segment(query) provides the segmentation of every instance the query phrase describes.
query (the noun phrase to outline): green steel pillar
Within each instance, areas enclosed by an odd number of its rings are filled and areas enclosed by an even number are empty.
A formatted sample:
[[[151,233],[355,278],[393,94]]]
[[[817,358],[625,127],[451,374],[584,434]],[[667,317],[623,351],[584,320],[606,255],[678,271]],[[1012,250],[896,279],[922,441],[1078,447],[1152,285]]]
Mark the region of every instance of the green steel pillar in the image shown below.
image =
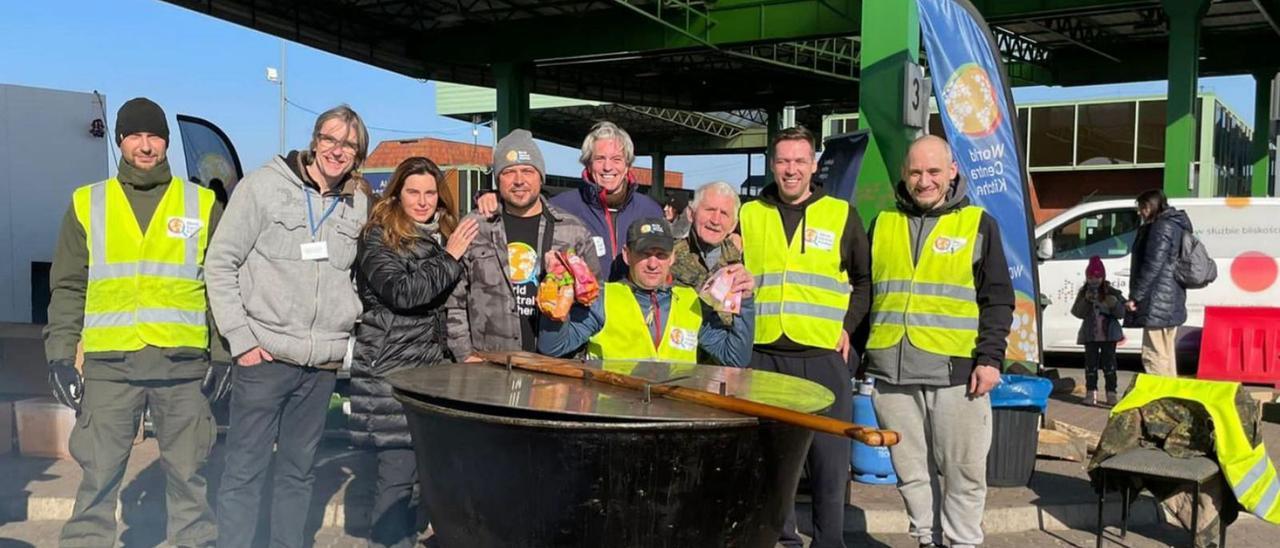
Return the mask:
[[[1271,106],[1272,84],[1276,74],[1274,70],[1255,72],[1255,111],[1254,130],[1250,157],[1253,167],[1251,190],[1250,195],[1256,197],[1267,196],[1271,174],[1269,168],[1269,149],[1272,138],[1271,129]]]
[[[651,154],[652,164],[652,170],[650,190],[649,195],[661,205],[665,204],[665,162],[666,154],[658,149]]]
[[[524,129],[531,130],[529,93],[532,69],[530,65],[504,62],[493,65],[497,94],[497,110],[496,114],[498,139],[502,138],[515,129]]]
[[[919,62],[920,32],[916,0],[877,0],[862,2],[861,50],[860,55],[859,128],[871,128],[871,137],[859,176],[856,194],[856,205],[865,224],[869,223],[878,212],[892,205],[894,186],[900,177],[901,165],[916,131],[903,124],[904,83],[907,64]]]
[[[1209,6],[1211,0],[1162,0],[1163,7],[1169,19],[1170,33],[1168,57],[1168,87],[1164,177],[1164,192],[1170,197],[1185,197],[1191,194],[1190,187],[1191,167],[1196,149],[1197,125],[1194,113],[1194,105],[1197,98],[1197,83],[1201,21]]]

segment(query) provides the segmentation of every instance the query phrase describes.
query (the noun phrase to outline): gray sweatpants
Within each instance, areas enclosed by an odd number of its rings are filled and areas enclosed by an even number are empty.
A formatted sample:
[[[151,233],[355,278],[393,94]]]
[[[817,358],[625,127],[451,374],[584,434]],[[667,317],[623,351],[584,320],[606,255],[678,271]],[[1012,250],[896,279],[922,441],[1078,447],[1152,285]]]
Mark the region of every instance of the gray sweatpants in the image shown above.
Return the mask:
[[[940,387],[916,385],[894,385],[878,381],[872,396],[880,427],[900,432],[900,443],[890,448],[891,459],[899,480],[898,487],[906,506],[910,522],[910,534],[921,544],[941,541],[935,530],[935,506],[940,506],[942,531],[952,547],[978,546],[983,542],[982,521],[986,495],[986,461],[992,438],[992,415],[989,397],[969,399],[966,386]],[[942,491],[935,494],[934,480]]]

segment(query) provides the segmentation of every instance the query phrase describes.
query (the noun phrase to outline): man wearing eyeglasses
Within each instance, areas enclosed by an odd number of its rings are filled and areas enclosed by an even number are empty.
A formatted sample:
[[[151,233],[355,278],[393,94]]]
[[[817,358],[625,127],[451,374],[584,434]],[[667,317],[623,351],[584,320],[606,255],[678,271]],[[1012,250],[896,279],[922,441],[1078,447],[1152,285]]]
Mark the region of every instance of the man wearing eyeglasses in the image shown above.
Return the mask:
[[[349,276],[360,230],[368,215],[367,185],[353,173],[367,156],[368,133],[359,116],[344,104],[322,113],[316,121],[308,149],[272,159],[268,164],[245,177],[230,198],[223,225],[211,242],[206,263],[210,305],[238,366],[233,367],[226,463],[217,504],[219,547],[252,546],[261,511],[262,484],[274,454],[274,488],[269,518],[271,546],[295,547],[305,545],[305,522],[314,480],[314,461],[337,371],[346,353],[348,337],[362,308]]]

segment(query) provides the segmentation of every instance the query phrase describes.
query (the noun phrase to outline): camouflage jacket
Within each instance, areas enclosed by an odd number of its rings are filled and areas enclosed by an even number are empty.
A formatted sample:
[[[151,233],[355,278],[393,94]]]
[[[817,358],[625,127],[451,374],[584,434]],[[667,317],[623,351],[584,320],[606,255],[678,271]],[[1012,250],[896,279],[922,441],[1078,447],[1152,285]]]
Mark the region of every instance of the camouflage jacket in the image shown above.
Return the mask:
[[[742,253],[739,247],[732,242],[732,237],[726,238],[720,245],[721,253],[716,265],[704,265],[703,255],[697,250],[698,244],[694,242],[696,237],[691,231],[688,236],[676,242],[673,251],[675,259],[671,270],[674,284],[699,289],[705,281],[711,271],[728,265],[742,262]]]
[[[508,243],[501,213],[489,219],[479,218],[479,231],[460,261],[463,267],[463,275],[446,303],[447,344],[456,359],[462,360],[476,351],[513,351],[522,349],[522,331],[509,275]],[[542,242],[549,218],[553,225],[551,249],[563,251],[571,250],[584,257],[595,257],[595,250],[590,233],[579,218],[556,207],[542,199],[544,208],[537,241]],[[598,261],[586,260],[587,265],[598,277],[600,271]],[[540,265],[543,257],[539,254],[534,259]]]
[[[1095,489],[1100,485],[1095,469],[1106,459],[1135,447],[1160,449],[1179,459],[1206,455],[1213,459],[1215,453],[1214,426],[1208,413],[1200,404],[1188,401],[1168,398],[1153,401],[1140,408],[1127,410],[1111,417],[1101,435],[1099,445],[1087,468]],[[1200,530],[1196,534],[1195,547],[1208,546],[1215,539],[1219,519],[1232,524],[1241,509],[1226,487],[1209,485],[1199,498]],[[1147,488],[1186,528],[1191,524],[1190,507],[1195,499],[1186,484],[1143,480],[1138,476],[1130,476],[1128,484],[1121,487],[1136,490]],[[1260,407],[1241,389],[1236,392],[1235,406],[1248,439],[1255,445],[1259,442]]]
[[[1208,412],[1200,405],[1189,401],[1168,398],[1156,400],[1140,408],[1124,411],[1110,418],[1101,435],[1099,446],[1087,468],[1090,472],[1105,459],[1135,447],[1162,449],[1174,457],[1188,458],[1215,454],[1214,427]],[[1259,407],[1243,389],[1236,393],[1235,405],[1247,436],[1254,445],[1258,442],[1260,414]]]

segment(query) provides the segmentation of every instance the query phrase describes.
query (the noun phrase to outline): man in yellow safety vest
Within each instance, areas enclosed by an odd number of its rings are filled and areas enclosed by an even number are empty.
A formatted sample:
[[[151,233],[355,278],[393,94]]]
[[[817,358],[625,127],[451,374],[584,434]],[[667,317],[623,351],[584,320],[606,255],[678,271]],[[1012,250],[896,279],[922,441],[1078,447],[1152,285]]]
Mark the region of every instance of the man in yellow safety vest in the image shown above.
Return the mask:
[[[822,188],[811,183],[816,170],[816,137],[802,126],[779,131],[770,146],[774,182],[763,189],[760,198],[741,207],[742,253],[747,270],[757,276],[755,346],[749,367],[801,377],[821,384],[835,393],[835,402],[824,414],[846,421],[852,416],[851,362],[855,362],[850,339],[867,314],[870,286],[867,237],[857,210],[847,202],[825,194]],[[813,548],[843,547],[844,508],[851,448],[849,441],[832,435],[816,434],[807,459],[813,500]],[[780,543],[790,548],[802,546],[793,511],[784,526]]]
[[[177,546],[211,546],[217,537],[206,495],[206,480],[199,474],[217,434],[202,386],[210,368],[210,346],[222,363],[230,361],[213,330],[207,305],[203,270],[205,251],[221,212],[212,191],[172,176],[166,155],[169,133],[164,111],[150,99],[136,98],[125,103],[118,112],[114,134],[122,156],[116,177],[77,189],[62,224],[50,274],[51,298],[44,335],[51,387],[57,400],[77,410],[77,423],[69,440],[70,452],[84,470],[72,515],[61,530],[61,546],[112,546],[116,540],[116,509],[118,492],[144,409],[149,409],[167,477],[168,541]],[[74,364],[78,342],[84,349],[83,377]]]
[[[751,294],[755,282],[741,265],[730,265],[735,282],[732,290],[744,293],[740,310],[732,323],[727,324],[702,300],[694,289],[671,285],[672,250],[675,242],[669,224],[662,218],[639,219],[628,228],[623,258],[629,269],[627,279],[606,284],[602,296],[587,307],[575,303],[566,322],[557,322],[543,315],[538,347],[541,353],[553,356],[571,355],[585,344],[590,357],[602,359],[659,360],[671,362],[696,363],[699,349],[721,365],[744,366],[749,360],[752,336],[754,309]]]
[[[939,544],[944,533],[950,546],[977,546],[984,541],[981,524],[986,494],[986,458],[992,439],[991,406],[986,395],[998,382],[1012,318],[1014,295],[997,223],[980,208],[969,204],[963,179],[946,140],[928,135],[913,143],[904,162],[903,181],[897,186],[897,209],[881,212],[871,227],[871,268],[873,287],[867,375],[876,380],[873,401],[881,426],[901,433],[901,443],[889,449],[910,520],[910,534],[923,546]],[[940,502],[942,531],[934,531],[934,504]],[[939,472],[946,479],[941,494],[932,491]],[[929,465],[936,458],[937,472]]]

